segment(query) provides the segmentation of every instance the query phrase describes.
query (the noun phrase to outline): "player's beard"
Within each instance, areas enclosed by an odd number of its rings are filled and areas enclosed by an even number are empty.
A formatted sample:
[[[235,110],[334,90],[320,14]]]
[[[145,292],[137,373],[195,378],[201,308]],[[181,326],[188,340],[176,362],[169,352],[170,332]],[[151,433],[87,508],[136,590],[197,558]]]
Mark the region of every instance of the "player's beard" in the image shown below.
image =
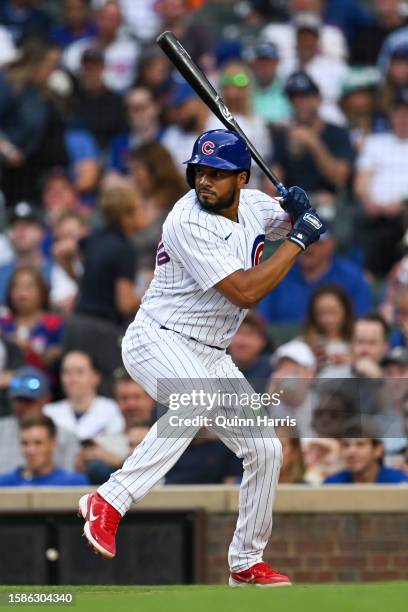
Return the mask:
[[[207,204],[205,200],[201,197],[198,191],[196,189],[196,194],[199,202],[202,208],[208,212],[215,213],[215,214],[219,211],[230,208],[234,203],[236,199],[237,195],[237,188],[234,189],[231,196],[223,198],[218,198],[216,202],[212,204]]]

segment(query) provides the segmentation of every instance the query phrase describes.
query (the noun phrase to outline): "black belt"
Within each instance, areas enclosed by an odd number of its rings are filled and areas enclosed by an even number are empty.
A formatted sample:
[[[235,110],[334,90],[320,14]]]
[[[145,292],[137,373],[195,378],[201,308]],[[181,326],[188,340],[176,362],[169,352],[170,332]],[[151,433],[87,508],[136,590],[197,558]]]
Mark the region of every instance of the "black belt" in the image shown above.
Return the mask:
[[[188,337],[184,336],[178,332],[177,332],[174,330],[169,329],[166,327],[162,325],[161,324],[160,329],[163,329],[167,331],[171,331],[178,334],[187,339],[192,340],[200,344],[203,344],[208,347],[216,350],[223,351],[224,349],[214,346],[202,343],[202,342],[192,337]]]

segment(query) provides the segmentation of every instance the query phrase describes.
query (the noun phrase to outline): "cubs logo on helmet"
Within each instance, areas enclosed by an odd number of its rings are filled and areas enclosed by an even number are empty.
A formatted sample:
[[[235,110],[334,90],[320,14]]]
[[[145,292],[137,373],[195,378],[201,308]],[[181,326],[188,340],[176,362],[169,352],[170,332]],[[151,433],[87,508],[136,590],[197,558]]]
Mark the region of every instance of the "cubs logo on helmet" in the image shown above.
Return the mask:
[[[215,144],[211,141],[207,140],[209,141],[205,141],[202,145],[201,150],[204,155],[210,155],[214,153],[215,148]]]
[[[253,267],[261,263],[262,255],[263,255],[265,239],[265,235],[264,234],[262,235],[258,235],[255,240],[254,243],[252,250],[251,259],[252,267]]]

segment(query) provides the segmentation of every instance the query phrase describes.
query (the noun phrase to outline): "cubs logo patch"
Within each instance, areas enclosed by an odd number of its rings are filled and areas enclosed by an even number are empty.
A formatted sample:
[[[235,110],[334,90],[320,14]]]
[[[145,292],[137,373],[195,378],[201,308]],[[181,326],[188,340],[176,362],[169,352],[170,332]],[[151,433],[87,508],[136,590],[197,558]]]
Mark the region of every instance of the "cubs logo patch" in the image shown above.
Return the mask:
[[[215,144],[211,141],[208,140],[203,143],[201,149],[203,154],[206,155],[210,155],[214,153],[215,148]]]
[[[253,267],[261,263],[262,255],[263,255],[265,239],[265,235],[258,235],[255,240],[253,246],[251,255],[251,259],[252,267]]]

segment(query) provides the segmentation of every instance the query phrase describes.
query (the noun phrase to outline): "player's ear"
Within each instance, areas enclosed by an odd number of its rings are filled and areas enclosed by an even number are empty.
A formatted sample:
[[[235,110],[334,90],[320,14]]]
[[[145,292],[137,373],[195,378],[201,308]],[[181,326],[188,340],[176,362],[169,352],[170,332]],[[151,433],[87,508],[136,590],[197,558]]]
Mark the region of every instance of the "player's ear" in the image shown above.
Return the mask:
[[[246,184],[247,180],[247,171],[243,171],[238,174],[238,178],[237,185],[240,190]]]

